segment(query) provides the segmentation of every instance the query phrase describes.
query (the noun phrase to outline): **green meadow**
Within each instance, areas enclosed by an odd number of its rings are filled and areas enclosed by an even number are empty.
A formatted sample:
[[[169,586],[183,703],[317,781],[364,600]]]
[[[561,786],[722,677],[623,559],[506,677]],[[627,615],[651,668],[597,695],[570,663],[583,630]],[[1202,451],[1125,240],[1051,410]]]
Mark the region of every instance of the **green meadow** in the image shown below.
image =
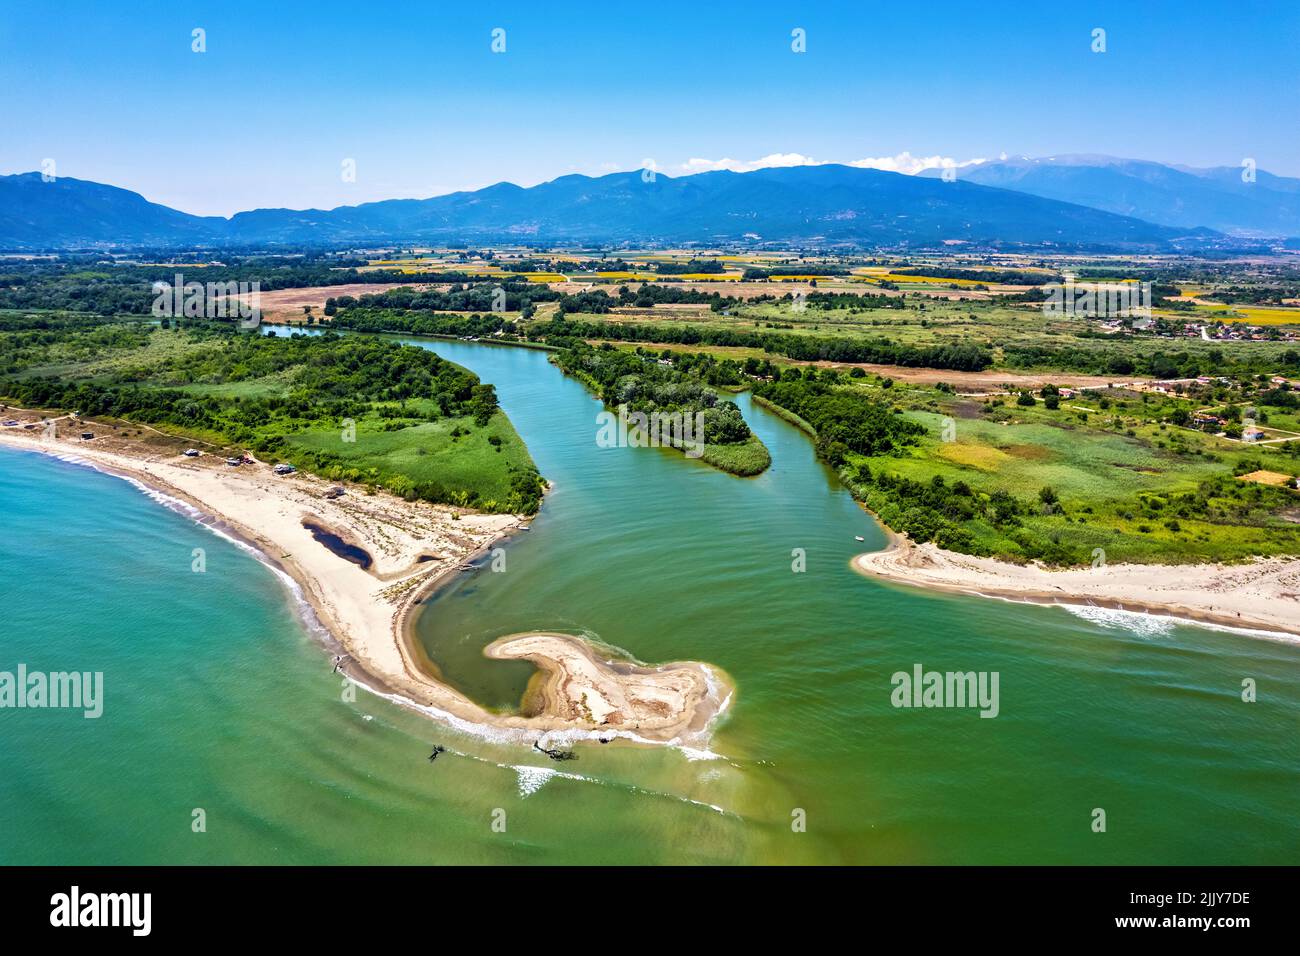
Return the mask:
[[[355,421],[355,441],[344,442],[337,427],[306,428],[286,436],[285,458],[307,462],[332,461],[318,470],[328,479],[379,483],[399,494],[412,494],[422,488],[441,487],[454,504],[468,504],[471,497],[482,510],[496,511],[513,498],[515,476],[526,475],[535,468],[526,447],[505,414],[498,409],[484,427],[476,427],[472,417],[442,419],[390,430],[386,421],[372,414]]]
[[[990,520],[988,508],[957,522],[969,538],[959,550],[1017,560],[1040,558],[1059,564],[1089,563],[1100,548],[1108,562],[1236,561],[1257,555],[1300,554],[1300,493],[1244,481],[1237,476],[1264,468],[1293,476],[1300,472],[1300,460],[1289,446],[1260,446],[1230,441],[1158,420],[1159,413],[1137,401],[1112,404],[1110,417],[1047,409],[1040,400],[1032,407],[978,404],[926,390],[894,388],[901,413],[925,428],[916,444],[881,456],[850,455],[842,472],[855,491],[890,525],[907,531],[911,498],[854,478],[862,467],[929,487],[969,487],[976,500],[1001,493],[1017,500],[1021,510],[1007,521]],[[942,499],[932,507],[944,510]]]
[[[111,424],[123,436],[163,446],[194,443],[224,454],[250,451],[263,460],[284,461],[331,480],[355,482],[407,497],[491,511],[533,513],[539,505],[543,482],[525,446],[496,402],[494,389],[463,368],[422,349],[367,336],[276,337],[236,332],[228,327],[198,325],[182,329],[104,322],[88,326],[78,320],[46,327],[0,331],[0,397],[22,407],[81,412],[83,417]]]

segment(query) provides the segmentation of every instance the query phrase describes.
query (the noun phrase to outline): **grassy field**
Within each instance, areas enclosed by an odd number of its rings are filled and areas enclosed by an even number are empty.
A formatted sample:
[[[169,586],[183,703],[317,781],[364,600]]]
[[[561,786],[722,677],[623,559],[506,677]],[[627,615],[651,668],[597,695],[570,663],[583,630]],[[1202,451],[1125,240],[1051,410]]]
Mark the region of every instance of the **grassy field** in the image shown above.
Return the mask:
[[[42,331],[33,345],[22,331],[0,333],[0,364],[7,372],[0,393],[19,406],[82,411],[84,417],[117,426],[120,433],[152,442],[166,436],[228,455],[248,450],[265,460],[285,461],[323,477],[381,487],[400,495],[491,511],[536,511],[542,483],[526,447],[490,392],[472,373],[426,351],[367,336],[282,339],[202,329],[118,328],[108,324],[93,328]]]
[[[1255,555],[1300,554],[1300,493],[1284,487],[1267,488],[1240,480],[1237,476],[1260,468],[1291,476],[1300,475],[1300,445],[1252,445],[1176,426],[1164,420],[1179,405],[1190,409],[1196,402],[1171,400],[1156,403],[1112,397],[1103,411],[1095,395],[1048,410],[1040,400],[1033,406],[981,404],[934,390],[894,387],[891,397],[900,413],[926,429],[916,445],[879,457],[850,455],[842,473],[869,506],[893,527],[907,526],[906,503],[884,489],[854,481],[863,467],[930,487],[936,480],[951,488],[963,482],[979,497],[1002,492],[1029,504],[1014,523],[1001,524],[978,517],[961,523],[971,540],[965,550],[1017,560],[1049,554],[1060,563],[1087,563],[1101,553],[1108,562],[1151,562],[1236,561]],[[879,386],[857,385],[881,393]],[[1040,496],[1050,488],[1050,503]]]
[[[505,414],[497,410],[485,427],[477,428],[469,417],[444,419],[386,431],[385,422],[373,414],[356,421],[355,442],[343,442],[338,428],[310,428],[286,436],[286,459],[307,460],[300,453],[329,454],[341,460],[321,470],[326,478],[381,483],[404,492],[408,481],[413,488],[433,484],[447,488],[454,503],[468,504],[472,494],[480,510],[495,511],[512,496],[511,478],[534,467],[526,447]]]

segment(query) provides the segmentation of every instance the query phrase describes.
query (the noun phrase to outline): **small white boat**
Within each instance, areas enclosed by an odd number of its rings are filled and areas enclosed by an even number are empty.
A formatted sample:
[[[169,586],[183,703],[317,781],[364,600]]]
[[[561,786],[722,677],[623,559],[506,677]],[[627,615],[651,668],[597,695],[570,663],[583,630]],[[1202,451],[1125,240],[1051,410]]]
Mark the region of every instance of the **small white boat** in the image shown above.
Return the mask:
[[[860,542],[864,542],[865,538],[864,537],[859,535],[860,536],[855,536],[855,540]]]

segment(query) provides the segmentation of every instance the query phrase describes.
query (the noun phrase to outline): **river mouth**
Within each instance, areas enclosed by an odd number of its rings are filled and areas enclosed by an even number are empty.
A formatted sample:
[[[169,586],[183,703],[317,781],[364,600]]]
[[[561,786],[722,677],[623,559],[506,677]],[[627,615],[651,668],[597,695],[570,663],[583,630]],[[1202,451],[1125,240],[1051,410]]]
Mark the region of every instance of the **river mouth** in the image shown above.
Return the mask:
[[[1156,639],[1130,626],[1100,624],[1051,608],[890,586],[860,576],[850,563],[857,554],[885,546],[885,535],[817,458],[809,437],[742,394],[734,399],[772,454],[772,467],[756,478],[738,479],[665,449],[598,449],[599,401],[534,350],[403,337],[469,369],[497,387],[502,405],[552,488],[528,531],[500,544],[497,566],[487,557],[431,592],[412,621],[411,640],[448,684],[495,713],[527,711],[531,663],[486,659],[483,648],[507,635],[550,630],[612,647],[611,657],[652,662],[704,660],[732,677],[736,695],[712,729],[708,750],[726,759],[693,759],[687,750],[651,752],[644,748],[584,747],[576,769],[602,781],[597,788],[558,776],[526,798],[544,803],[566,853],[577,835],[599,832],[587,855],[663,839],[677,863],[691,854],[680,833],[704,832],[702,860],[862,863],[1280,863],[1293,858],[1300,836],[1294,808],[1295,742],[1285,728],[1300,721],[1300,648],[1172,622]],[[891,704],[892,675],[927,670],[1000,674],[999,717],[983,720],[971,709],[900,709]],[[1126,840],[1101,840],[1089,829],[1088,807],[1121,808]],[[614,781],[634,788],[621,819],[638,821],[623,840],[609,837]],[[1268,709],[1239,702],[1241,674],[1272,688]],[[790,808],[811,806],[818,826],[788,843]],[[746,817],[716,817],[715,805]]]
[[[597,440],[603,404],[579,382],[563,374],[540,352],[497,345],[469,345],[425,339],[402,339],[431,349],[500,385],[501,400],[545,476],[554,483],[528,533],[505,543],[500,567],[490,560],[449,579],[424,599],[412,633],[441,680],[495,713],[528,711],[533,667],[485,658],[483,649],[504,635],[534,631],[557,632],[582,638],[620,666],[679,660],[707,661],[730,673],[728,662],[715,660],[713,633],[758,626],[754,615],[791,580],[792,547],[820,547],[830,535],[841,567],[862,547],[855,536],[884,541],[878,528],[815,457],[808,437],[741,394],[733,398],[765,443],[774,438],[773,467],[762,475],[742,478],[687,458],[669,448],[603,448]],[[789,502],[789,490],[808,482],[812,489],[807,502]],[[784,527],[776,539],[765,526],[775,513]],[[803,541],[783,539],[801,524],[810,527]],[[801,614],[796,602],[781,602],[788,613]]]

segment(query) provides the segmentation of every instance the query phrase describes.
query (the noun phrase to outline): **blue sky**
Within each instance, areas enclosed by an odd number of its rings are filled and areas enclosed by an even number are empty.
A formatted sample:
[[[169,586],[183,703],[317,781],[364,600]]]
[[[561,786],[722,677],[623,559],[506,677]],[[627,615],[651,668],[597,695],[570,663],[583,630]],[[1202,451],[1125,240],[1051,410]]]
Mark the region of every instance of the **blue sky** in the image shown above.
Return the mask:
[[[1238,165],[1245,156],[1275,174],[1300,175],[1300,3],[1290,2],[946,3],[702,3],[617,4],[385,2],[44,4],[0,0],[0,173],[30,171],[53,157],[58,174],[112,183],[192,213],[223,214],[258,206],[327,207],[393,197],[420,197],[507,180],[529,185],[572,172],[593,174],[640,167],[648,158],[669,175],[730,161],[742,169],[767,156],[911,167],[904,155],[960,162],[1009,154],[1101,153],[1195,165]],[[1106,53],[1092,53],[1092,30],[1106,30]],[[791,52],[794,28],[806,30],[806,53]],[[505,29],[506,52],[492,53],[492,29]],[[206,30],[206,53],[191,52],[195,27]],[[341,176],[344,159],[356,160],[355,182]]]

